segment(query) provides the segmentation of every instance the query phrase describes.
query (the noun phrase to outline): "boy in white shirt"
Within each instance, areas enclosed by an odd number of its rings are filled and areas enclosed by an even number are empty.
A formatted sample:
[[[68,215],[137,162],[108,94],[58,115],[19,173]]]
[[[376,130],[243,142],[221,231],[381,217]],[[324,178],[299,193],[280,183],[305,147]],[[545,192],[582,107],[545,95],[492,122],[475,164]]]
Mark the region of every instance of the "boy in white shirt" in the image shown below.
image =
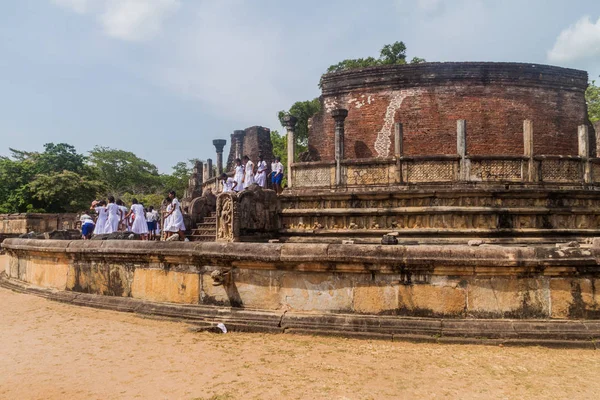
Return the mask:
[[[281,161],[280,157],[276,157],[275,161],[271,165],[272,173],[271,181],[274,187],[277,194],[281,194],[282,190],[281,184],[283,177],[283,165]]]

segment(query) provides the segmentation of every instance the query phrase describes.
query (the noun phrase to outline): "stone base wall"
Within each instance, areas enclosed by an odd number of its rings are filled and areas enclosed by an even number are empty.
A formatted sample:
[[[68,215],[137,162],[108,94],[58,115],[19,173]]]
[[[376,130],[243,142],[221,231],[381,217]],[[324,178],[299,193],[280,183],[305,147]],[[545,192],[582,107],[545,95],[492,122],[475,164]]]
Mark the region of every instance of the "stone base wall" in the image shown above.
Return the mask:
[[[443,190],[414,189],[387,193],[361,193],[308,195],[304,194],[282,196],[281,222],[284,234],[296,234],[333,233],[354,235],[359,233],[379,235],[394,230],[404,233],[419,230],[428,230],[437,234],[443,231],[468,231],[474,235],[487,233],[503,235],[520,232],[554,233],[561,231],[593,236],[600,235],[600,192],[585,190],[561,190],[511,189],[483,190],[449,187]]]
[[[48,232],[55,230],[60,230],[75,229],[78,221],[77,214],[70,213],[54,214],[30,213],[24,213],[22,214],[0,214],[0,234],[6,234],[17,235],[31,232],[32,231],[39,233]]]
[[[173,303],[225,306],[254,309],[457,318],[543,318],[600,319],[599,268],[600,245],[586,248],[467,246],[379,246],[303,244],[186,243],[98,242],[8,239],[4,245],[9,255],[3,271],[8,277],[42,287],[68,291]]]

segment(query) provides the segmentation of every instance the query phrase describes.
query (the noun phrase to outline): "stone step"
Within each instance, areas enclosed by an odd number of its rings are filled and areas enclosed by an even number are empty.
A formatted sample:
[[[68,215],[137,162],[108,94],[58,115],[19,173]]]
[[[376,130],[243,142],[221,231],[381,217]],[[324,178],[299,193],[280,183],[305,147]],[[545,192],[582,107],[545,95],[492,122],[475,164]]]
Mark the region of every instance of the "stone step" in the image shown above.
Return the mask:
[[[216,224],[216,217],[206,217],[203,219],[203,223],[212,223]]]
[[[197,229],[209,228],[213,228],[216,227],[216,223],[198,223],[197,225]]]

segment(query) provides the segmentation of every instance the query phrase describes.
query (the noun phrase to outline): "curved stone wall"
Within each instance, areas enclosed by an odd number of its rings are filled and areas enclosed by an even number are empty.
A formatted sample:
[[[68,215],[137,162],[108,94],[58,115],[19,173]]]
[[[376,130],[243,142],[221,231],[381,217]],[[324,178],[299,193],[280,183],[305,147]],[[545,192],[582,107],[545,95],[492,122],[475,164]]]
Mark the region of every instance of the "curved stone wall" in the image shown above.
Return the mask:
[[[334,122],[330,115],[331,109],[344,108],[349,111],[345,124],[345,137],[344,150],[346,159],[393,156],[394,152],[394,122],[403,123],[403,155],[456,154],[456,120],[463,119],[467,121],[467,148],[470,155],[523,155],[523,120],[532,120],[535,128],[534,143],[534,155],[577,155],[577,130],[579,125],[589,124],[584,96],[588,78],[584,71],[534,64],[504,63],[424,63],[426,64],[378,67],[327,74],[322,79],[322,111],[313,118],[309,136],[309,148],[315,160],[327,161],[334,159]]]
[[[2,244],[9,258],[2,275],[14,280],[66,292],[92,294],[157,302],[281,311],[459,318],[581,318],[596,319],[600,317],[597,271],[600,246],[572,247],[540,246],[536,247],[468,246],[399,246],[318,244],[196,243],[164,243],[113,241],[71,241],[8,239]]]

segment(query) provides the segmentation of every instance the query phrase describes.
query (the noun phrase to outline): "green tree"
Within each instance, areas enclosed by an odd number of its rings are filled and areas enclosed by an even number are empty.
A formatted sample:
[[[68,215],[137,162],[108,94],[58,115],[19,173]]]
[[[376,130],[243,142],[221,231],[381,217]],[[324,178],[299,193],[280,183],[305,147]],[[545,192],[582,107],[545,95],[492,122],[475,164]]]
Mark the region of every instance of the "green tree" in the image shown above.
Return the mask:
[[[587,89],[585,94],[588,110],[589,120],[593,123],[600,121],[600,87],[595,85],[595,81],[592,81],[589,85]]]
[[[157,167],[153,164],[137,156],[132,152],[104,147],[96,146],[90,153],[89,161],[91,165],[97,173],[99,180],[105,182],[108,192],[116,196],[119,196],[125,193],[134,193],[145,194],[152,193],[161,188],[161,179],[159,175]]]
[[[293,115],[298,119],[295,132],[296,144],[296,153],[299,154],[307,150],[309,125],[309,119],[314,115],[321,110],[321,105],[319,99],[317,98],[312,100],[300,101],[293,104],[288,111],[283,110],[278,112],[278,116],[280,123],[284,126],[283,118],[287,115]]]
[[[65,170],[61,172],[51,172],[47,174],[39,174],[29,183],[24,187],[30,194],[32,198],[40,202],[44,205],[43,211],[56,213],[63,212],[78,212],[87,209],[97,194],[105,190],[105,186],[103,182],[89,179],[80,175],[75,172]]]
[[[77,152],[73,146],[63,143],[55,144],[49,143],[44,146],[45,150],[41,153],[11,149],[11,157],[0,157],[0,212],[64,212],[80,210],[91,202],[103,185],[89,176],[90,169],[85,164],[85,157]]]
[[[406,46],[402,41],[398,41],[391,44],[384,45],[380,51],[380,55],[377,59],[372,57],[353,59],[348,59],[332,65],[327,69],[327,73],[338,72],[354,69],[382,65],[406,64]],[[414,57],[411,61],[411,63],[422,63],[426,60],[422,58]]]

